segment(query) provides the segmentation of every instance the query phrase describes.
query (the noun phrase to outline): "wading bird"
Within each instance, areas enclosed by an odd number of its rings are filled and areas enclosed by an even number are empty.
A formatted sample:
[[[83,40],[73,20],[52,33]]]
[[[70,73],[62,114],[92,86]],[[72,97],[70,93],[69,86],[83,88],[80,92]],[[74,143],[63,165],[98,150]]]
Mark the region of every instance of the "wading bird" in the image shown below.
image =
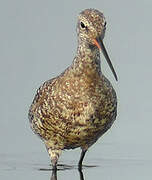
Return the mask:
[[[103,74],[101,70],[100,59],[100,51],[102,51],[113,73],[116,80],[117,80],[117,76],[115,72],[109,57],[103,43],[103,40],[106,28],[106,23],[104,15],[100,11],[93,9],[86,9],[79,14],[77,26],[78,46],[76,55],[71,65],[62,73],[58,76],[45,82],[37,91],[29,111],[29,119],[32,130],[43,140],[48,152],[52,163],[53,169],[57,169],[57,163],[62,150],[67,149],[72,149],[80,147],[82,150],[79,162],[79,168],[82,169],[82,162],[86,152],[90,146],[92,146],[111,126],[116,118],[117,112],[117,99],[115,91],[107,78]],[[60,60],[64,62],[64,57]]]

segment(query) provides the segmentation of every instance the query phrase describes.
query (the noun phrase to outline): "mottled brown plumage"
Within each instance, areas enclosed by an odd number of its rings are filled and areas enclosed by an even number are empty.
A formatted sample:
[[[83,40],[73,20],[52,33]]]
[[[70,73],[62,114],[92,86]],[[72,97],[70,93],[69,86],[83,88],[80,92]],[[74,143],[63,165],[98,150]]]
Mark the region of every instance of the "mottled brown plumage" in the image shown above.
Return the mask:
[[[78,46],[77,53],[71,66],[67,68],[64,72],[57,77],[47,81],[39,88],[34,99],[29,111],[29,118],[31,127],[35,133],[39,135],[44,142],[46,146],[54,168],[56,168],[57,162],[61,152],[64,149],[73,149],[81,146],[82,151],[79,163],[79,167],[81,167],[85,153],[90,146],[96,142],[98,138],[104,134],[111,126],[116,118],[117,110],[117,101],[116,94],[111,84],[106,77],[102,74],[100,64],[100,52],[99,47],[102,50],[117,80],[117,77],[103,44],[102,40],[104,36],[106,25],[105,19],[102,13],[94,9],[86,9],[79,14],[77,27],[78,39]]]

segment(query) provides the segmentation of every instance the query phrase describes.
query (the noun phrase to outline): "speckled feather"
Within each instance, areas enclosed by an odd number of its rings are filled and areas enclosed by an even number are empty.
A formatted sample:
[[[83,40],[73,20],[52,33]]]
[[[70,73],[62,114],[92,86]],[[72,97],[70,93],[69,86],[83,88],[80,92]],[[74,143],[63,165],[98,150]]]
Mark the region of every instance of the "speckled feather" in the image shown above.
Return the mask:
[[[56,157],[57,160],[62,149],[71,149],[79,147],[83,149],[87,149],[96,142],[98,138],[106,132],[111,126],[116,118],[117,110],[117,101],[116,94],[111,84],[106,77],[102,74],[100,64],[100,52],[98,48],[90,42],[90,37],[96,37],[98,34],[104,36],[105,26],[105,19],[102,13],[96,10],[90,9],[84,11],[80,14],[77,27],[78,39],[78,46],[77,53],[71,66],[66,69],[62,74],[55,78],[47,81],[39,88],[34,99],[29,111],[29,118],[31,127],[35,133],[39,135],[44,142],[50,155]],[[86,36],[80,28],[80,22],[83,20],[90,29],[88,29],[90,35]]]

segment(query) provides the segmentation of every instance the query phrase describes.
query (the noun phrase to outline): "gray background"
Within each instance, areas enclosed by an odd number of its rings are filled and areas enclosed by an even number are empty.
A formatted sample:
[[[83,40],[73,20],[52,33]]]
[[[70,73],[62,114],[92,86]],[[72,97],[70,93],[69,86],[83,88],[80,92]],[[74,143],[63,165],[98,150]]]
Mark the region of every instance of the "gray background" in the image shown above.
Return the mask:
[[[92,168],[85,168],[84,173],[85,179],[89,180],[94,179],[141,179],[151,179],[152,157],[152,107],[151,103],[152,99],[152,82],[151,84],[152,72],[151,48],[152,38],[151,34],[152,30],[151,18],[152,19],[152,0],[94,0],[75,1],[27,0],[0,0],[0,104],[0,177],[4,179],[39,179],[50,179],[51,171],[38,171],[39,167],[49,169],[49,157],[42,142],[33,134],[30,128],[27,116],[28,110],[37,89],[41,83],[61,73],[66,67],[70,65],[76,52],[77,42],[76,32],[75,32],[78,13],[86,8],[96,8],[103,12],[107,20],[107,29],[104,43],[118,75],[119,81],[115,81],[111,72],[102,55],[101,57],[103,73],[109,78],[117,92],[119,105],[118,106],[118,115],[117,120],[110,131],[93,146],[89,151],[85,159],[84,163],[88,165],[97,165],[100,167]],[[60,163],[71,165],[77,165],[80,151],[78,149],[73,151],[65,151],[60,159]],[[80,179],[76,166],[70,170],[58,172],[58,179]]]

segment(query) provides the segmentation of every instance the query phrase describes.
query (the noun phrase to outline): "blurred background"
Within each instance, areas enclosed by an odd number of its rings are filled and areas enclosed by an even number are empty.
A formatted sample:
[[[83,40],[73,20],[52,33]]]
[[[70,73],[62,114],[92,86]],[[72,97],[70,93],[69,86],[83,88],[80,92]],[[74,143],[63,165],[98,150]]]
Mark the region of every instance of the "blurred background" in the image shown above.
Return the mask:
[[[94,178],[104,177],[103,179],[135,178],[142,179],[152,177],[151,173],[152,163],[152,107],[151,103],[152,99],[152,59],[151,61],[152,25],[151,21],[152,15],[152,0],[146,0],[142,1],[134,0],[129,0],[125,1],[121,0],[93,0],[75,1],[65,0],[61,1],[41,0],[0,0],[0,101],[0,164],[1,178],[8,179],[11,175],[14,179],[19,177],[24,179],[24,172],[45,167],[48,168],[50,161],[44,145],[39,138],[34,135],[29,126],[28,115],[28,110],[37,89],[43,82],[58,75],[71,64],[76,52],[77,45],[76,26],[78,13],[87,8],[95,8],[103,12],[107,21],[107,28],[104,43],[120,80],[116,82],[103,56],[101,55],[102,72],[106,75],[113,85],[117,93],[118,99],[118,116],[112,128],[101,138],[97,142],[89,151],[85,159],[85,164],[97,165],[101,166],[96,169],[96,177],[93,169],[87,170],[86,175],[87,180]],[[76,150],[64,151],[60,159],[61,163],[77,165],[80,153],[79,149]],[[28,174],[29,178],[41,178],[48,179],[50,172],[42,173],[36,171]],[[59,179],[70,179],[74,172],[69,171],[69,174],[64,172]]]

